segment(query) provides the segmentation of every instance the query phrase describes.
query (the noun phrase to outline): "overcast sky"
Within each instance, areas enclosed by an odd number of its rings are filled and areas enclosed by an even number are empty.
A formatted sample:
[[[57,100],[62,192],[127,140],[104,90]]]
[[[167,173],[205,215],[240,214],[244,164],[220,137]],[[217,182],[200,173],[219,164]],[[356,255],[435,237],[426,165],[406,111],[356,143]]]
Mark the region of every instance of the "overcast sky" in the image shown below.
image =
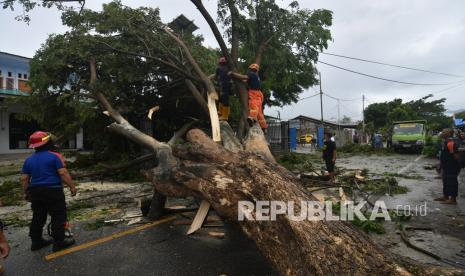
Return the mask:
[[[311,1],[299,1],[302,7],[311,9],[324,8],[333,11],[333,25],[331,29],[334,40],[330,45],[327,52],[399,65],[465,76],[465,1],[459,0],[434,1],[430,0],[313,0]],[[399,98],[410,100],[432,93],[438,98],[443,97],[447,98],[446,107],[451,111],[465,108],[465,82],[461,78],[425,73],[365,63],[321,54],[320,59],[325,62],[356,71],[403,82],[449,84],[440,86],[417,86],[393,83],[369,78],[319,64],[317,69],[321,71],[323,91],[329,95],[342,99],[339,104],[340,118],[345,115],[357,120],[361,118],[362,102],[362,93],[367,97],[367,104]],[[13,18],[20,13],[19,9],[14,12],[0,10],[0,51],[32,57],[50,33],[61,33],[66,30],[61,24],[59,12],[54,9],[46,9],[38,8],[31,13],[32,20],[30,26]],[[167,22],[182,13],[194,21],[200,29],[195,33],[204,35],[206,46],[218,47],[210,30],[200,14],[188,0],[122,0],[123,4],[134,7],[143,6],[159,7],[162,19]],[[264,112],[275,117],[279,111],[283,120],[302,115],[320,118],[319,97],[314,97],[283,108],[269,108]],[[338,115],[338,101],[324,96],[324,119],[336,120]],[[86,8],[101,9],[101,4],[109,1],[93,0],[86,3]],[[216,16],[216,1],[204,0],[205,5],[212,15]],[[301,98],[315,94],[319,88],[315,86],[302,94]],[[282,1],[284,6],[290,1]]]

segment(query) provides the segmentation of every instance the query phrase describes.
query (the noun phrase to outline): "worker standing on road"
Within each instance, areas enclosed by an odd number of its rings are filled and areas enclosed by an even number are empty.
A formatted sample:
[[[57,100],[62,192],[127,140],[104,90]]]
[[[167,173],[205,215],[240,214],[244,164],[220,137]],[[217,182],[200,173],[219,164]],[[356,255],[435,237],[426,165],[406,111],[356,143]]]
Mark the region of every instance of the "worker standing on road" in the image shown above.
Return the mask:
[[[253,125],[257,120],[265,134],[266,132],[267,126],[265,118],[263,112],[263,107],[264,97],[261,91],[261,81],[258,73],[259,69],[259,65],[255,63],[249,66],[249,71],[247,75],[242,75],[237,73],[229,72],[228,74],[233,78],[247,82],[248,86],[249,112],[249,116],[248,120],[250,125]]]
[[[453,138],[454,131],[449,128],[443,130],[441,134],[441,138],[444,139],[443,146],[441,150],[440,158],[442,178],[443,184],[443,197],[435,199],[435,201],[442,201],[443,204],[456,204],[456,200],[458,193],[458,176],[461,169],[459,163],[458,158],[458,148],[459,146],[457,140]]]
[[[25,197],[31,201],[31,206],[33,214],[29,235],[32,241],[31,250],[35,251],[51,244],[51,240],[44,239],[42,235],[43,228],[46,222],[48,213],[51,217],[51,226],[53,241],[53,252],[58,251],[74,244],[76,242],[71,238],[65,238],[65,225],[67,218],[65,196],[63,190],[62,181],[70,188],[72,197],[78,192],[65,166],[64,158],[58,153],[51,151],[53,144],[50,133],[38,131],[29,136],[29,147],[34,149],[36,152],[27,158],[23,166],[21,180]]]
[[[330,176],[330,181],[333,182],[335,177],[335,173],[336,151],[336,143],[331,140],[331,135],[329,132],[325,132],[324,135],[324,143],[323,148],[322,157],[325,162],[326,166],[326,168]]]
[[[227,66],[227,61],[225,57],[221,57],[219,60],[217,70],[216,68],[215,78],[219,84],[220,88],[219,106],[218,111],[219,116],[219,120],[228,121],[230,112],[229,97],[231,94],[231,78],[228,73],[229,69]]]
[[[5,259],[8,257],[10,250],[10,248],[6,238],[4,234],[3,229],[4,226],[1,220],[0,222],[0,259]],[[0,275],[4,275],[3,274],[5,270],[1,262],[0,263]]]

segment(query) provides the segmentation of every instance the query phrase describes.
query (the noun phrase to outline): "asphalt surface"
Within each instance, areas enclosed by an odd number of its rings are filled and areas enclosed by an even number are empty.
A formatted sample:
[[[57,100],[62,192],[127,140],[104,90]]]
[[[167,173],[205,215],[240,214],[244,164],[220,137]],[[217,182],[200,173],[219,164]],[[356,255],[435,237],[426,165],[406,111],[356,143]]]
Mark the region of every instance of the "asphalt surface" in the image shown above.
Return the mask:
[[[8,229],[7,233],[12,247],[12,252],[4,264],[6,271],[5,276],[14,275],[147,275],[269,275],[274,274],[264,257],[260,253],[253,242],[245,237],[236,226],[229,225],[216,229],[202,229],[190,236],[184,235],[188,226],[175,226],[170,222],[156,226],[85,249],[62,256],[49,261],[45,261],[45,256],[51,253],[51,246],[36,252],[29,251],[30,242],[27,233],[27,228]],[[89,231],[82,229],[78,225],[73,227],[74,235],[79,245],[94,240],[138,226],[105,226],[97,230]],[[225,231],[225,239],[219,239],[208,235],[208,231]]]

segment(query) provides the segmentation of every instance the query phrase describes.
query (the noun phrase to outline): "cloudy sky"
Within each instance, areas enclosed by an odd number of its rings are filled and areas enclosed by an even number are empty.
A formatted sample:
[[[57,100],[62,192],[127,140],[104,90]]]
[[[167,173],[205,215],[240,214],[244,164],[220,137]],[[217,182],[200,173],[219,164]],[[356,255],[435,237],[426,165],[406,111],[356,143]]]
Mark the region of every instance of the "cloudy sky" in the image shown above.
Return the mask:
[[[312,9],[323,8],[333,11],[334,20],[331,29],[334,40],[325,52],[387,63],[464,76],[464,78],[433,74],[378,65],[321,54],[320,60],[344,68],[384,78],[413,83],[432,84],[448,84],[431,86],[398,84],[369,78],[324,65],[317,64],[322,76],[323,91],[327,94],[340,99],[339,104],[340,117],[346,115],[356,120],[361,118],[362,102],[362,94],[366,96],[367,104],[399,98],[410,100],[432,93],[438,98],[447,97],[446,106],[450,111],[465,109],[465,12],[465,1],[459,0],[434,1],[430,0],[311,0],[306,1],[300,0],[301,7]],[[59,12],[53,9],[45,9],[39,8],[31,13],[32,20],[30,25],[15,21],[14,17],[20,13],[20,8],[13,12],[0,9],[0,32],[2,36],[0,43],[0,51],[31,57],[50,33],[61,33],[66,30],[61,24]],[[160,7],[162,19],[167,22],[182,13],[194,20],[199,29],[196,33],[204,35],[207,46],[218,47],[207,25],[200,14],[188,0],[122,0],[123,4],[134,7],[143,6]],[[282,108],[267,108],[266,113],[275,117],[280,112],[281,118],[288,119],[300,115],[320,117],[319,97],[313,97]],[[326,96],[323,98],[325,119],[336,120],[338,116],[338,101]],[[86,8],[100,9],[102,3],[109,1],[93,0],[87,1]],[[216,1],[204,0],[205,5],[212,15],[216,15]],[[301,98],[315,94],[319,88],[314,87],[302,93]],[[290,1],[281,1],[283,6]]]

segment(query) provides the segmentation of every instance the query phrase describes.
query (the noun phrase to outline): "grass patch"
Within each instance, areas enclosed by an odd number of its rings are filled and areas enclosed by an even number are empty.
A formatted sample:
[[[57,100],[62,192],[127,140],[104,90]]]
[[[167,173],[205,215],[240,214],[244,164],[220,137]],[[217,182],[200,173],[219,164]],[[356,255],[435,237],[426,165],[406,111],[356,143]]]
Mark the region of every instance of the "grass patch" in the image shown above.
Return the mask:
[[[103,227],[104,225],[105,227],[105,223],[103,219],[96,219],[95,221],[90,223],[86,223],[83,227],[84,230],[89,231],[93,231]]]
[[[278,162],[280,164],[284,167],[291,171],[295,171],[306,172],[314,170],[319,170],[319,166],[323,165],[322,160],[317,155],[311,154],[289,153],[287,153],[279,157]]]
[[[23,198],[22,186],[21,185],[19,181],[15,180],[5,180],[0,186],[0,202],[1,202],[3,206],[12,206],[23,205],[25,202]]]
[[[354,220],[349,221],[353,224],[353,225],[363,230],[364,232],[369,233],[383,234],[386,232],[384,226],[382,225],[382,221],[376,220],[373,221],[369,220],[361,220],[356,216],[354,216]],[[337,203],[332,205],[332,211],[339,216],[341,211],[341,202],[337,202]],[[368,212],[362,212],[363,215],[367,218],[369,218],[371,214]]]
[[[73,204],[72,204],[67,208],[67,212],[68,220],[73,221],[83,221],[95,218],[104,217],[109,215],[112,214],[112,210],[110,210],[106,208],[98,209],[94,209],[96,205],[88,202],[77,202]]]
[[[386,177],[388,178],[380,179],[370,179],[365,181],[365,183],[360,185],[362,190],[372,192],[376,194],[387,194],[391,195],[400,194],[404,194],[410,191],[407,187],[398,185],[398,183],[396,179],[392,177]]]
[[[8,164],[10,165],[2,166],[0,168],[0,177],[4,177],[14,175],[19,175],[21,170],[21,169],[20,165],[16,164]]]
[[[424,180],[424,177],[419,175],[410,175],[395,173],[386,172],[382,175],[389,177],[398,177],[408,179]]]
[[[29,226],[30,222],[30,220],[23,219],[16,216],[10,216],[12,217],[8,217],[3,220],[4,224],[8,226],[19,227],[24,227]]]
[[[82,216],[83,214],[83,210],[86,209],[94,208],[95,206],[95,204],[87,202],[74,202],[67,206],[67,212],[68,220],[75,220]]]
[[[68,168],[75,171],[98,172],[104,172],[108,170],[105,167],[100,164],[102,163],[112,166],[127,163],[134,158],[125,155],[107,160],[103,160],[91,154],[85,154],[75,153],[75,162],[68,162]],[[143,182],[147,180],[144,177],[140,172],[140,166],[134,166],[122,170],[110,171],[103,174],[103,178],[114,181],[131,182]]]
[[[369,155],[373,154],[380,155],[388,155],[393,153],[395,152],[391,149],[385,148],[378,149],[374,149],[371,145],[365,145],[357,144],[351,143],[353,144],[348,144],[338,148],[337,151],[341,153],[352,154],[364,154]]]

